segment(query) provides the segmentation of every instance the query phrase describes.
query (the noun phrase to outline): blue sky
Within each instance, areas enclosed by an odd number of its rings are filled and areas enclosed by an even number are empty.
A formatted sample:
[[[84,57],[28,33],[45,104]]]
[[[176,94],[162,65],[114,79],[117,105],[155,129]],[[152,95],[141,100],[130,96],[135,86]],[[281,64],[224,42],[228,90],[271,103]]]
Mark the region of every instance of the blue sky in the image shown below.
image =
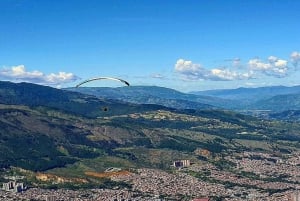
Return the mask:
[[[186,0],[88,0],[0,0],[0,80],[8,80],[16,82],[25,81],[57,87],[65,87],[74,86],[82,80],[97,76],[109,76],[122,78],[134,85],[153,85],[167,87],[186,92],[213,89],[278,85],[292,86],[300,84],[300,30],[299,26],[300,12],[300,1],[292,0]],[[104,86],[103,82],[98,82],[96,86]]]

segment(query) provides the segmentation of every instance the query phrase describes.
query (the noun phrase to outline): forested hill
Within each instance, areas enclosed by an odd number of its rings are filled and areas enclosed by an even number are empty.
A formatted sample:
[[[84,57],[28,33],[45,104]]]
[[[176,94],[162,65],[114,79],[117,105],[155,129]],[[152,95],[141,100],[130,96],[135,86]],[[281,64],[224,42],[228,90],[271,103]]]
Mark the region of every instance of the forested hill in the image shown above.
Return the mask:
[[[143,104],[155,104],[178,109],[225,109],[239,111],[250,111],[267,110],[271,113],[275,113],[290,110],[300,110],[299,98],[300,92],[300,86],[288,87],[280,86],[253,88],[244,88],[220,90],[211,90],[199,92],[192,92],[196,94],[184,93],[172,89],[154,86],[131,86],[129,87],[112,88],[98,87],[66,88],[65,90],[78,92],[89,95],[94,95],[98,97],[114,99],[132,103]]]
[[[121,100],[125,102],[128,102],[140,104],[155,104],[162,105],[168,107],[180,109],[212,109],[221,108],[226,106],[232,104],[233,100],[228,100],[207,96],[196,95],[184,93],[171,89],[163,87],[153,86],[132,86],[128,87],[111,88],[105,87],[90,87],[68,88],[64,89],[67,90],[78,92],[85,94],[94,95],[98,97],[108,98],[112,99]]]
[[[0,81],[0,104],[19,105],[23,105],[35,107],[39,106],[43,106],[60,110],[89,117],[107,116],[120,114],[129,113],[152,110],[156,110],[165,107],[157,105],[143,105],[131,104],[116,100],[110,99],[98,98],[92,95],[85,95],[80,93],[63,90],[45,86],[28,83],[18,83],[6,82]]]

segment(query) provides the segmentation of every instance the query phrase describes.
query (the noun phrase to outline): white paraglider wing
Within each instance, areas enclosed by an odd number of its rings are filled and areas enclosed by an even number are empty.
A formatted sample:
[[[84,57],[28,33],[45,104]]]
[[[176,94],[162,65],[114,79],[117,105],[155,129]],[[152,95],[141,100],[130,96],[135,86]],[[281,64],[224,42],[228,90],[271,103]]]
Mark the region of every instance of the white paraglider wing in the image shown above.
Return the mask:
[[[77,85],[76,84],[76,88],[88,82],[91,82],[92,81],[106,79],[113,80],[122,82],[128,86],[130,86],[130,84],[126,81],[118,78],[110,77],[95,77],[97,78],[92,78],[84,81],[82,82]]]

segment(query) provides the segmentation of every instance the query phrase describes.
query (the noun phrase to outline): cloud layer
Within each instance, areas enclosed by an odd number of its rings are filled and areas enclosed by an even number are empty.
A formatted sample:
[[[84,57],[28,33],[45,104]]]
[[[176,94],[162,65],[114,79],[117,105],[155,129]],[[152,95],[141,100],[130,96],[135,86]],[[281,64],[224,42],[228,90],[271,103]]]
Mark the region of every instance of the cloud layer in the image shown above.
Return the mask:
[[[203,68],[200,64],[195,64],[191,62],[193,61],[189,61],[182,59],[178,59],[175,65],[175,72],[181,75],[183,79],[188,80],[207,80],[222,81],[239,80],[246,79],[250,79],[252,76],[252,72],[242,73],[228,69],[216,69],[218,68],[212,69],[207,69]]]
[[[295,67],[298,67],[298,65],[300,61],[300,53],[295,51],[296,52],[291,53],[290,58],[291,56],[291,61]]]
[[[62,72],[56,73],[58,74],[52,73],[47,75],[39,71],[27,71],[24,65],[19,65],[17,66],[13,66],[9,68],[6,68],[0,69],[0,78],[13,81],[19,81],[30,82],[39,84],[50,85],[58,85],[62,84],[77,81],[78,77],[71,73]]]
[[[178,59],[175,65],[174,70],[182,79],[187,80],[205,80],[222,81],[243,80],[247,80],[256,78],[260,75],[264,75],[279,78],[283,78],[289,76],[290,72],[297,69],[299,65],[300,61],[300,53],[295,51],[290,56],[290,61],[279,58],[275,56],[269,56],[266,60],[262,60],[258,58],[250,59],[246,64],[242,64],[239,58],[228,60],[225,61],[231,61],[232,63],[230,67],[224,68],[215,68],[209,69],[204,67],[200,64],[193,63],[192,61],[182,59]],[[291,67],[294,66],[294,68]]]
[[[259,59],[253,59],[249,60],[248,64],[250,69],[257,72],[260,72],[267,75],[277,77],[285,77],[287,76],[288,66],[288,61],[286,60],[278,59],[278,58],[274,56],[270,56],[268,59],[268,62],[264,62]]]

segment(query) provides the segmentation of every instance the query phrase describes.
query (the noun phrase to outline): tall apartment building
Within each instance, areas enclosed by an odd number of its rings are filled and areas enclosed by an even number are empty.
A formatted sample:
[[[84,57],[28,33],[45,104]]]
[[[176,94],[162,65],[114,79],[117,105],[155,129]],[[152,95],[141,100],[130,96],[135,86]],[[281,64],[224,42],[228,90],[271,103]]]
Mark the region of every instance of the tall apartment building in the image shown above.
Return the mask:
[[[190,166],[190,160],[177,160],[179,161],[174,161],[173,164],[173,166],[179,168],[186,167]]]
[[[289,200],[294,201],[300,201],[300,191],[296,191],[293,193],[291,193],[291,199]]]
[[[46,201],[57,201],[58,200],[56,196],[52,195],[48,195],[46,198]]]
[[[2,189],[5,191],[18,192],[24,191],[25,190],[24,185],[23,183],[18,183],[15,181],[10,181],[6,183],[3,183]]]

